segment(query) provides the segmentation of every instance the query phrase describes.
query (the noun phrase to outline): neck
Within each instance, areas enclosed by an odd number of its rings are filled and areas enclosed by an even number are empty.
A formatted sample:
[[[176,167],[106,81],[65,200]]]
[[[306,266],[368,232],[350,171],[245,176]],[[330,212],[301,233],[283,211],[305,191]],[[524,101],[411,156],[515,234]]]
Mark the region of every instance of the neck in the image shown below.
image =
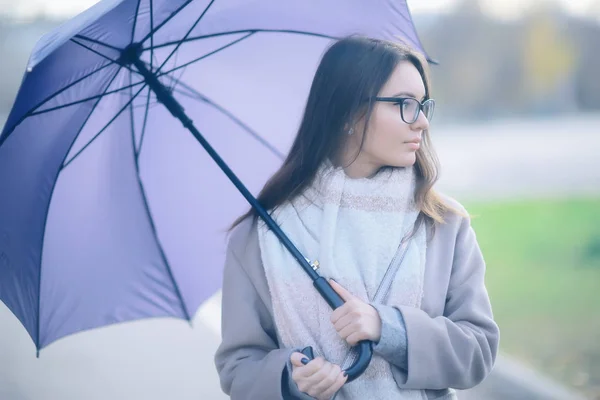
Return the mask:
[[[356,166],[353,164],[344,169],[344,171],[349,178],[354,179],[359,179],[370,178],[374,177],[377,173],[381,167],[371,166]]]
[[[347,176],[352,179],[359,179],[370,178],[376,175],[382,166],[361,160],[360,156],[353,160],[343,159],[339,160],[337,164],[344,166],[343,169],[346,175]]]

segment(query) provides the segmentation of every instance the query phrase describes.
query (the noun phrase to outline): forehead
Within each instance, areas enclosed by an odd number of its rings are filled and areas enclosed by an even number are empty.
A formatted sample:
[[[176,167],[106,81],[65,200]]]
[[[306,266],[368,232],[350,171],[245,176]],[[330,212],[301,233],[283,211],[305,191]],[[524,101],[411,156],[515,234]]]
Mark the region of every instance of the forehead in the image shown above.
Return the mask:
[[[422,78],[416,67],[410,61],[401,61],[396,67],[388,80],[382,89],[381,94],[384,95],[391,96],[398,93],[405,92],[414,94],[419,99],[425,96],[425,86]]]

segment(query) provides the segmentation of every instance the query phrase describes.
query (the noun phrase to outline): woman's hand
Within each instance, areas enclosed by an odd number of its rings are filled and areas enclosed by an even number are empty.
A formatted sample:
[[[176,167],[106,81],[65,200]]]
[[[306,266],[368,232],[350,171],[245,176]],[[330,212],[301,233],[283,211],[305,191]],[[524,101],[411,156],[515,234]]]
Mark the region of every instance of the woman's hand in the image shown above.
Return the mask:
[[[354,346],[360,341],[365,340],[369,340],[375,342],[379,342],[381,335],[381,327],[382,323],[378,311],[371,305],[362,301],[349,292],[335,281],[329,280],[331,286],[342,298],[346,303],[332,312],[331,321],[341,338],[345,340],[349,345]]]
[[[343,386],[347,379],[340,367],[325,360],[322,357],[318,357],[304,365],[302,360],[308,360],[304,354],[296,352],[291,355],[291,362],[293,367],[292,378],[297,385],[300,391],[305,393],[319,400],[328,400]]]

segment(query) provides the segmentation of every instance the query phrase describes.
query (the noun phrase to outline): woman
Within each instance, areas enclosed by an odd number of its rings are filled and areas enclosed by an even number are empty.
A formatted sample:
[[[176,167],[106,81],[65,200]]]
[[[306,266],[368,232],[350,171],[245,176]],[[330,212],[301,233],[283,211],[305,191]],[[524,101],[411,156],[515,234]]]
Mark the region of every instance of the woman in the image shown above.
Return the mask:
[[[485,265],[466,211],[455,201],[437,194],[432,188],[437,178],[437,166],[427,130],[434,110],[424,59],[418,54],[398,44],[360,37],[351,37],[338,41],[325,53],[314,78],[301,126],[290,152],[280,170],[267,183],[258,198],[305,257],[319,262],[319,271],[347,303],[333,312],[317,292],[304,271],[252,210],[238,220],[229,241],[223,287],[222,342],[215,359],[223,390],[234,399],[329,399],[336,394],[338,399],[456,399],[453,388],[472,388],[488,375],[496,358],[499,336],[484,283]],[[374,355],[368,369],[356,380],[347,384],[343,369],[352,363],[350,348],[362,339],[374,341]],[[298,351],[310,344],[318,356],[310,361]],[[399,266],[391,276],[383,279],[393,265]]]

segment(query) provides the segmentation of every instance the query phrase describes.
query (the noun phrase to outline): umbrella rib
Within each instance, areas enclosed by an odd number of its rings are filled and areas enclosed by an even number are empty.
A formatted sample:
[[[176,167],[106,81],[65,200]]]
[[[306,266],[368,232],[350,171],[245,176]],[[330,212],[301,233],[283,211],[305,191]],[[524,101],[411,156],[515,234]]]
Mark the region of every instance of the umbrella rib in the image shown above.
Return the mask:
[[[38,289],[37,330],[37,336],[36,347],[37,355],[39,358],[39,354],[41,347],[40,329],[41,303],[41,286],[42,278],[41,258],[39,262],[40,266],[40,272],[38,284]],[[41,248],[43,248],[45,237],[50,205],[52,203],[52,199],[58,178],[61,172],[64,167],[60,167],[57,171],[53,181],[53,185],[49,196],[45,214],[46,216],[42,232],[42,244]],[[62,163],[65,161],[76,139],[83,130],[100,102],[102,98],[99,98],[90,110],[90,112],[82,124],[77,133],[74,137],[69,149],[65,154]],[[117,77],[121,69],[119,68],[106,86],[105,91],[107,91]]]
[[[114,90],[97,95],[75,101],[58,106],[38,111],[30,113],[29,116],[33,116],[50,112],[58,110],[75,105],[87,102],[87,101],[104,97],[108,95],[114,94],[132,87],[138,86],[145,83],[143,80],[134,84],[131,84]]]
[[[83,147],[66,163],[62,166],[61,170],[63,170],[72,163],[75,159],[81,155],[83,151],[89,147],[113,122],[126,110],[130,103],[134,101],[141,91],[146,88],[147,85],[143,84],[145,85],[139,90],[136,93],[117,113],[97,134],[93,136],[89,142]]]
[[[138,0],[137,3],[133,24],[131,36],[130,43],[133,43],[135,36],[135,32],[137,24],[137,20],[139,15],[139,11],[141,2],[141,0]]]
[[[178,58],[179,56],[179,52],[175,52],[174,55],[173,65],[177,65]],[[168,89],[172,91],[173,87],[169,87],[167,86]],[[159,70],[157,70],[157,75],[159,72]],[[184,70],[183,72],[185,72]],[[158,74],[157,76],[159,76]]]
[[[176,45],[179,43],[184,43],[199,40],[221,36],[244,33],[250,32],[255,33],[286,33],[304,35],[334,40],[339,39],[338,37],[306,31],[290,30],[262,29],[246,29],[244,30],[221,32],[210,34],[197,36],[193,37],[189,37],[182,40],[168,42],[156,45],[149,48],[144,48],[144,52],[150,49],[157,49],[170,46]]]
[[[189,321],[191,321],[191,316],[185,303],[180,289],[175,278],[170,264],[166,257],[166,255],[159,239],[152,214],[148,202],[144,186],[139,175],[139,166],[135,158],[137,180],[140,190],[144,206],[144,208],[151,226],[151,230],[161,258],[166,268],[175,290],[176,294],[179,299],[185,318]],[[135,153],[135,146],[134,151]]]
[[[118,65],[122,66],[118,61],[113,59],[82,43],[72,38],[71,41],[76,44],[90,51],[99,56],[104,58],[112,63]],[[124,68],[130,69],[132,69],[125,65],[123,66]]]
[[[181,42],[180,41],[166,58],[157,70],[156,72],[159,73],[173,55],[178,50],[181,45],[189,36],[208,11],[212,5],[216,0],[211,0],[210,2],[188,31],[183,38]]]
[[[133,103],[132,101],[129,105],[131,127],[131,129],[133,140],[133,145],[134,153],[136,153],[135,138],[135,125],[134,112]],[[130,97],[133,97],[133,89],[131,86],[129,89],[129,93]],[[132,79],[132,74],[133,73],[129,72],[129,82],[131,85]],[[135,154],[136,158],[137,161],[137,154]]]
[[[145,110],[146,105],[143,102],[142,104],[134,105],[134,110],[143,109]],[[149,107],[151,108],[154,106],[158,106],[156,105],[163,104],[157,101],[155,101],[153,102],[149,102]],[[143,110],[142,112],[144,112]]]
[[[144,43],[147,39],[151,37],[160,29],[167,23],[183,9],[193,1],[194,0],[188,0],[183,4],[176,10],[154,29],[150,29],[152,30],[140,41],[140,43]]]
[[[97,69],[89,73],[78,79],[56,92],[50,95],[33,107],[19,119],[19,121],[8,131],[4,135],[0,136],[0,146],[16,128],[18,126],[26,119],[30,117],[36,110],[60,94],[96,73],[114,64],[108,63],[103,65]]]
[[[153,0],[149,0],[150,6],[150,31],[152,32],[154,29],[153,7]],[[152,73],[153,69],[153,65],[154,49],[151,49],[150,64],[150,70]],[[154,35],[150,35],[150,43],[151,47],[153,47],[154,41]]]
[[[90,38],[80,34],[78,34],[73,37],[75,38],[87,41],[110,49],[113,50],[121,52],[124,49],[121,49],[115,46],[99,41],[100,40]]]
[[[182,82],[178,81],[179,85],[186,89],[191,93],[187,93],[178,89],[173,90],[189,98],[202,101],[211,106],[229,118],[235,123],[242,128],[261,144],[276,156],[283,160],[285,157],[283,154],[251,128],[232,113],[214,102],[191,87]],[[176,78],[168,77],[174,80]]]
[[[133,115],[133,111],[131,111],[131,123],[132,127],[131,134],[133,157],[136,174],[136,178],[140,191],[145,212],[146,213],[153,237],[162,261],[166,268],[178,298],[185,317],[188,321],[191,321],[191,317],[188,309],[185,303],[180,289],[175,278],[171,267],[158,236],[156,227],[148,201],[144,185],[140,177],[139,160],[139,152],[136,151],[135,135]]]
[[[151,94],[151,90],[148,90],[148,92],[145,109],[145,113],[144,120],[140,137],[140,142],[138,148],[137,146],[136,155],[136,163],[139,158],[139,155],[141,151],[145,135],[149,110],[150,100]]]
[[[201,60],[225,49],[236,44],[249,37],[255,34],[255,32],[249,32],[248,34],[229,43],[219,48],[201,56],[191,61],[176,67],[170,70],[162,72],[157,76],[160,77],[186,67]]]

